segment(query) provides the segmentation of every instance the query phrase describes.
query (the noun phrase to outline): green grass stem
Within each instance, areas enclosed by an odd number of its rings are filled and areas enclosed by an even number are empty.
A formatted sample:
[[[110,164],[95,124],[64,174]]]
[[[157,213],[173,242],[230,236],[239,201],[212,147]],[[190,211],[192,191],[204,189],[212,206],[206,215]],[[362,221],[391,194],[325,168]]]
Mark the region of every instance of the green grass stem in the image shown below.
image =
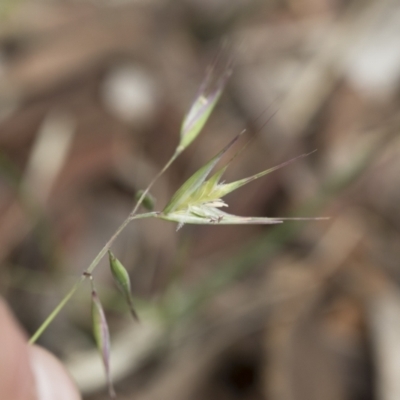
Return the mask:
[[[79,279],[71,289],[64,297],[61,301],[46,319],[40,326],[30,339],[28,344],[34,344],[55,318],[68,302],[81,285],[93,272],[101,260],[103,258],[119,235],[126,227],[132,220],[154,217],[158,212],[149,212],[151,213],[146,213],[134,215],[130,214],[123,222],[118,228],[113,235],[108,241],[97,255],[92,262]]]

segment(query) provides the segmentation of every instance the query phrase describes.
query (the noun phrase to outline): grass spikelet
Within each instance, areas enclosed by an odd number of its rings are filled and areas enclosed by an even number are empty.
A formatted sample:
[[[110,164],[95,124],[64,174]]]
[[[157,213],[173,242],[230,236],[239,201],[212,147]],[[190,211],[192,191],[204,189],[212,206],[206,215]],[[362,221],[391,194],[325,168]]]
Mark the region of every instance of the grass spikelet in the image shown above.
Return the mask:
[[[110,339],[109,330],[104,311],[101,302],[97,293],[94,287],[93,281],[91,277],[92,291],[91,290],[92,301],[92,314],[93,334],[99,351],[101,355],[105,371],[108,387],[109,395],[111,399],[116,399],[116,394],[113,385],[111,377],[110,368]]]
[[[228,162],[228,164],[221,168],[207,180],[207,177],[220,159],[239,137],[237,137],[232,141],[206,164],[191,176],[177,191],[165,208],[157,217],[178,223],[178,229],[185,224],[221,224],[225,225],[248,224],[278,224],[283,222],[283,220],[296,220],[290,218],[246,217],[236,216],[225,212],[219,209],[228,206],[222,198],[229,193],[259,178],[288,165],[299,159],[306,157],[311,153],[301,155],[290,160],[249,177],[228,184],[220,183],[223,174],[231,162],[241,150]],[[320,220],[328,218],[302,218],[297,220]]]
[[[169,214],[179,209],[186,207],[190,198],[193,194],[204,182],[211,171],[226,152],[238,139],[240,135],[238,135],[224,148],[206,164],[202,167],[189,178],[177,191],[164,209],[162,214]]]
[[[143,198],[142,202],[141,203],[144,208],[149,211],[153,211],[155,206],[156,201],[154,197],[149,193],[146,193]],[[136,193],[135,198],[136,202],[137,201],[141,198],[144,193],[144,190],[140,190]]]
[[[116,285],[123,295],[129,307],[131,313],[133,317],[136,321],[139,321],[139,318],[135,310],[133,305],[133,301],[131,293],[131,286],[129,274],[125,268],[122,264],[114,255],[110,250],[109,255],[110,268]]]
[[[191,107],[183,120],[180,133],[180,141],[177,150],[180,153],[192,143],[201,131],[209,118],[217,103],[224,89],[228,79],[232,72],[231,61],[224,62],[220,53],[214,63],[210,68]]]

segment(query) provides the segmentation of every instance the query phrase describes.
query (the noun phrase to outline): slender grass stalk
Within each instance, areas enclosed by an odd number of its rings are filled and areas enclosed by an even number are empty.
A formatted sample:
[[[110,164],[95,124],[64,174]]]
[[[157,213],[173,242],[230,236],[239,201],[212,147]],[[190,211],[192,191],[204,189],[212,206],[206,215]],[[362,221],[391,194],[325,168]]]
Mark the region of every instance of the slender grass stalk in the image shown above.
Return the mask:
[[[167,170],[180,154],[182,152],[177,149],[173,155],[165,165],[152,180],[142,194],[131,212],[118,228],[113,235],[100,251],[79,279],[71,289],[35,332],[29,340],[29,344],[34,344],[64,307],[89,275],[93,273],[98,264],[108,251],[116,239],[132,220],[152,217],[157,215],[157,212],[146,213],[137,215],[136,213],[143,201],[145,197],[155,183]]]
[[[130,217],[134,216],[142,203],[144,199],[151,189],[152,187],[155,183],[167,170],[176,159],[181,153],[182,152],[178,148],[173,155],[165,165],[152,180],[142,194],[138,200],[135,206],[130,214]]]
[[[67,303],[81,285],[94,270],[111,247],[114,242],[120,234],[126,227],[133,220],[153,217],[157,215],[157,212],[149,212],[151,213],[146,213],[134,215],[132,213],[125,219],[112,236],[100,251],[89,266],[68,293],[64,297],[61,301],[41,325],[29,340],[29,344],[34,344]],[[137,204],[136,203],[135,210],[139,207],[140,198]],[[163,169],[165,172],[166,168]]]

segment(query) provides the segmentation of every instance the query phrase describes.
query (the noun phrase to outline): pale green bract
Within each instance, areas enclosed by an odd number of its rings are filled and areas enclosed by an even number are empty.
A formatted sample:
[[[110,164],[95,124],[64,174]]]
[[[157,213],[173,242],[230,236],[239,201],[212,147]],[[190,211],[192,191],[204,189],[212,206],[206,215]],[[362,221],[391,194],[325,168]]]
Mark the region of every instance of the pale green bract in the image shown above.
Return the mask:
[[[206,123],[219,99],[222,92],[222,88],[208,97],[201,95],[196,99],[189,112],[183,121],[181,129],[181,139],[178,148],[178,152],[182,151],[189,146],[198,135],[201,131]]]

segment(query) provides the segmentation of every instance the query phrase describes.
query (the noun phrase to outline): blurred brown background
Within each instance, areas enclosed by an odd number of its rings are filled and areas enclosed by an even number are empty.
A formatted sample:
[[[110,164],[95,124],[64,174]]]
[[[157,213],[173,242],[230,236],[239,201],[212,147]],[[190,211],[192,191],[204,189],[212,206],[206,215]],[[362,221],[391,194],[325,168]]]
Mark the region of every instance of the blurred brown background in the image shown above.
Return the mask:
[[[227,40],[235,66],[233,75],[206,129],[151,190],[161,210],[178,186],[245,127],[254,141],[226,172],[226,181],[242,178],[314,149],[319,151],[228,196],[227,201],[233,214],[261,216],[332,216],[328,222],[287,222],[281,226],[185,226],[176,233],[174,223],[148,220],[132,223],[112,248],[130,272],[141,324],[133,323],[111,280],[106,261],[96,270],[95,280],[109,320],[112,337],[112,371],[120,399],[163,400],[245,399],[250,400],[398,400],[400,396],[400,210],[400,113],[400,4],[398,0],[77,0],[73,1],[1,0],[0,13],[0,289],[29,333],[33,333],[131,210],[135,193],[146,185],[170,157],[177,145],[181,121],[222,41]],[[65,361],[87,400],[107,399],[103,369],[91,335],[89,286],[82,287],[39,341]]]

